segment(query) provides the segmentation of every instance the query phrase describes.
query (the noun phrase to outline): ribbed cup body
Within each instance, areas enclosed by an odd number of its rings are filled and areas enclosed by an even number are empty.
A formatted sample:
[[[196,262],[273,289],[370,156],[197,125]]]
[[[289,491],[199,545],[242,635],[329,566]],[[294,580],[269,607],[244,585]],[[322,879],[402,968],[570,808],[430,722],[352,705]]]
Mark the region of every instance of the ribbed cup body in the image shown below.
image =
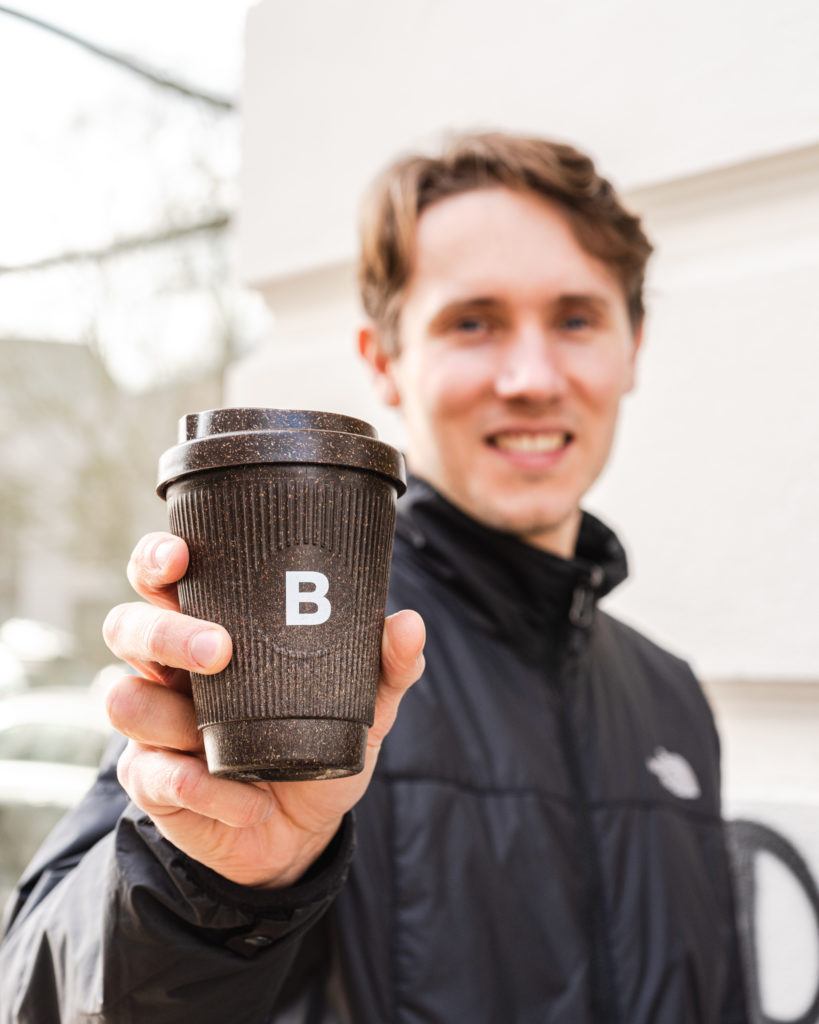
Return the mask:
[[[247,734],[248,723],[274,720],[330,720],[372,725],[395,517],[396,487],[377,473],[340,467],[297,464],[259,464],[193,473],[167,487],[170,528],[187,542],[190,554],[189,569],[179,584],[180,607],[185,613],[222,624],[233,638],[233,657],[225,670],[213,677],[192,673],[193,696],[199,728],[231,722]],[[274,763],[270,772],[245,773],[245,777],[314,777],[318,775],[277,776]],[[290,755],[277,748],[270,756],[287,762]]]

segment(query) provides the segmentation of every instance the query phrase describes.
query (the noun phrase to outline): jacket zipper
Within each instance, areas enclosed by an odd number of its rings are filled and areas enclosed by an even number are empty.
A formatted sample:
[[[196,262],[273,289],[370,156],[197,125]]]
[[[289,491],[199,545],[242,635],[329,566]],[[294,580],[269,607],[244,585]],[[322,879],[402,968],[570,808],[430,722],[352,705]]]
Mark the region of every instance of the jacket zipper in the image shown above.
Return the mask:
[[[605,910],[603,878],[597,841],[595,837],[591,811],[578,743],[569,712],[567,692],[579,673],[581,655],[588,640],[588,632],[595,615],[595,589],[601,581],[603,573],[599,566],[594,566],[589,575],[575,586],[569,613],[567,650],[556,675],[561,740],[569,775],[578,803],[581,840],[584,846],[583,862],[587,880],[588,905],[586,909],[592,961],[592,1017],[596,1024],[623,1024],[617,992]]]

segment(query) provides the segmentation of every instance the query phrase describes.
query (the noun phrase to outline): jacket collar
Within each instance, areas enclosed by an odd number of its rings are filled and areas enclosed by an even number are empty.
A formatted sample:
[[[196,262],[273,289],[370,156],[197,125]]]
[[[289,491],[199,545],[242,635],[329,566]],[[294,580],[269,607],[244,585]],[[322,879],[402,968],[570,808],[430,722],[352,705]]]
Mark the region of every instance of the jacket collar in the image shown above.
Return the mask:
[[[490,626],[508,635],[521,638],[565,622],[587,627],[593,621],[596,602],[626,578],[628,571],[626,554],[616,534],[598,518],[583,509],[575,555],[570,560],[527,544],[513,535],[478,522],[450,502],[422,478],[409,473],[407,491],[398,504],[396,535],[411,545],[428,570],[441,579]]]

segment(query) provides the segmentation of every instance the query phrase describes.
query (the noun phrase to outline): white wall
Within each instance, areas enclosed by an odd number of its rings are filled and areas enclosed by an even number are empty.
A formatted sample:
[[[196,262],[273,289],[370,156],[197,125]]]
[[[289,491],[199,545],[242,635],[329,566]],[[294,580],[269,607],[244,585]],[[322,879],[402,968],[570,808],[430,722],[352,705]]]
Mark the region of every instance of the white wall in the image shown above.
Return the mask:
[[[610,599],[612,609],[687,657],[706,678],[819,678],[819,635],[814,580],[819,567],[819,477],[810,471],[819,450],[819,420],[812,391],[819,376],[819,303],[812,297],[819,274],[819,13],[813,3],[656,5],[647,0],[575,4],[446,0],[408,6],[393,0],[357,0],[356,5],[285,5],[266,0],[252,9],[248,20],[240,261],[243,275],[262,289],[278,320],[270,345],[233,370],[229,400],[335,408],[371,418],[389,440],[400,441],[400,425],[378,406],[352,353],[358,313],[353,281],[355,204],[366,182],[389,155],[434,137],[444,126],[497,125],[574,138],[596,155],[645,217],[659,249],[650,274],[648,331],[638,391],[627,399],[614,460],[587,503],[619,529],[632,556],[632,578]]]
[[[627,399],[616,456],[588,502],[621,524],[632,554],[632,579],[615,600],[616,609],[687,654],[707,678],[819,678],[819,596],[815,585],[819,564],[819,478],[814,470],[819,449],[819,414],[816,397],[819,375],[819,145],[790,155],[754,161],[631,194],[632,203],[643,212],[658,249],[648,284],[649,317],[637,391]]]
[[[504,128],[563,138],[588,150],[641,214],[657,247],[648,282],[649,318],[636,391],[627,398],[611,464],[585,501],[620,533],[630,555],[631,577],[608,601],[608,608],[690,661],[707,684],[723,738],[726,805],[730,815],[755,815],[791,838],[819,873],[819,410],[819,9],[811,0],[668,4],[639,0],[505,0],[429,0],[413,4],[385,0],[289,5],[263,0],[249,13],[245,79],[240,274],[261,289],[277,319],[268,344],[234,367],[227,386],[229,403],[327,408],[354,413],[375,423],[386,440],[401,444],[401,424],[377,403],[353,352],[358,313],[353,267],[357,197],[380,166],[399,151],[433,144],[445,129]],[[812,932],[794,932],[781,917],[766,918],[761,936],[766,1013],[794,1016],[817,971]],[[791,906],[788,885],[765,868],[766,906]]]
[[[504,127],[562,136],[588,147],[621,187],[631,189],[815,142],[819,117],[819,34],[814,0],[787,0],[783,3],[697,0],[674,4],[643,0],[504,0],[357,0],[350,4],[311,0],[295,5],[263,0],[252,9],[247,22],[242,189],[245,198],[241,240],[242,276],[258,282],[350,258],[354,250],[353,227],[357,197],[375,170],[394,153],[451,127]]]

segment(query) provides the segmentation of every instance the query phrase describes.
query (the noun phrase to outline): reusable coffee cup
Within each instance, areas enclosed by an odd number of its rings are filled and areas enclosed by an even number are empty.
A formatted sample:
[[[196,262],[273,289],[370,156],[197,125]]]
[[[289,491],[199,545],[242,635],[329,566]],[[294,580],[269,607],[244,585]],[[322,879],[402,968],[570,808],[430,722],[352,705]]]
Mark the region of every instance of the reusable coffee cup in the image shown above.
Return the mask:
[[[233,639],[233,656],[225,670],[213,676],[191,673],[194,706],[211,773],[246,780],[326,779],[354,774],[363,769],[368,727],[373,719],[397,498],[406,488],[402,453],[378,439],[374,428],[361,420],[330,412],[257,408],[228,408],[198,412],[180,418],[178,443],[160,457],[157,493],[167,501],[171,531],[185,540],[191,556],[188,569],[178,586],[180,608],[187,614],[224,625]]]

